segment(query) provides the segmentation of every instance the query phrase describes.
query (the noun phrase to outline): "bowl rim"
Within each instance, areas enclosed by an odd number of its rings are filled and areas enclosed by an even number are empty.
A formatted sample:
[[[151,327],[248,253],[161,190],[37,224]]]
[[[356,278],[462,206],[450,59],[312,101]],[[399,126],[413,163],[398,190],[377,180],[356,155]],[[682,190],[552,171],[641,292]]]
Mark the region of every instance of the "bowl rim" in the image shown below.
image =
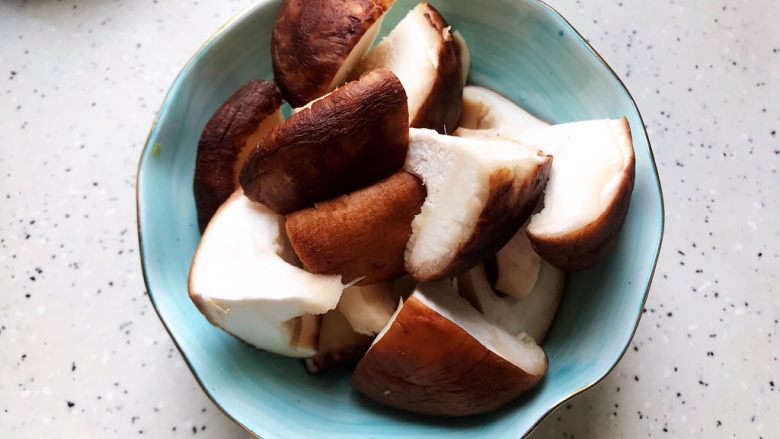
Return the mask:
[[[141,200],[140,181],[147,150],[153,149],[149,142],[158,128],[158,122],[168,106],[172,93],[177,90],[184,75],[212,44],[235,24],[250,15],[256,10],[266,6],[275,0],[258,0],[234,15],[218,28],[195,52],[182,67],[168,89],[154,118],[141,151],[136,173],[136,223],[143,282],[153,308],[168,335],[201,389],[218,410],[252,437],[263,439],[230,413],[218,402],[207,387],[172,333],[158,307],[147,276],[146,264],[141,222]],[[639,118],[650,155],[650,163],[659,195],[660,207],[659,219],[660,233],[650,273],[641,304],[645,307],[653,281],[663,241],[665,228],[665,209],[662,185],[650,139],[643,118],[634,98],[621,78],[611,66],[591,44],[572,24],[567,18],[544,0],[527,0],[538,4],[562,21],[568,29],[578,37],[579,43],[584,45],[587,50],[598,59],[618,83],[630,101]],[[564,403],[594,387],[607,377],[616,367],[627,351],[635,335],[642,317],[640,312],[632,329],[631,334],[621,352],[610,367],[602,374],[592,381],[569,393],[550,406],[531,426],[521,437],[526,437],[536,430],[545,418]]]

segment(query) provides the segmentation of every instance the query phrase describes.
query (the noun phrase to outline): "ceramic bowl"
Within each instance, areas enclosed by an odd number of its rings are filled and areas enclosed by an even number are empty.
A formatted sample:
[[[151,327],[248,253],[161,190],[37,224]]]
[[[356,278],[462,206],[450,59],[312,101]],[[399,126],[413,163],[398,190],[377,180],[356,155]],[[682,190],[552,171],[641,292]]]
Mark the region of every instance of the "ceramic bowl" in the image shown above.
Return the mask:
[[[298,361],[258,351],[210,325],[190,301],[187,292],[187,273],[199,239],[192,185],[197,142],[206,121],[228,96],[250,79],[272,79],[270,52],[271,29],[281,1],[261,1],[230,21],[212,37],[183,69],[169,91],[142,154],[138,176],[138,227],[145,281],[156,310],[203,389],[226,414],[250,432],[265,439],[310,437],[325,438],[517,438],[526,435],[556,406],[597,383],[614,367],[628,346],[640,318],[655,267],[663,232],[662,194],[650,145],[635,103],[613,71],[566,20],[544,3],[531,0],[497,0],[480,2],[478,8],[472,0],[449,0],[432,2],[469,43],[473,59],[469,82],[494,89],[546,120],[557,123],[589,119],[627,117],[630,122],[636,154],[636,183],[630,207],[618,246],[606,261],[592,270],[571,275],[564,300],[551,332],[544,345],[550,364],[549,374],[535,389],[496,413],[459,419],[440,419],[412,415],[377,405],[355,392],[349,385],[349,372],[337,371],[315,376],[309,375]],[[385,35],[415,2],[399,0],[382,27]]]

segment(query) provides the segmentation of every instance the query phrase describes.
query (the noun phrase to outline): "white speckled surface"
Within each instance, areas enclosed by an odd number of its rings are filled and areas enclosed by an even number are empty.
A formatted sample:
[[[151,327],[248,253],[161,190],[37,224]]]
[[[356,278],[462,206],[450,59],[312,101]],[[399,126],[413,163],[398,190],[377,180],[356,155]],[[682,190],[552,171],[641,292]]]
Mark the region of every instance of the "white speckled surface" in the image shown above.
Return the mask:
[[[4,287],[0,297],[0,437],[245,437],[244,433],[220,413],[199,389],[154,312],[144,290],[137,253],[134,194],[136,163],[154,113],[180,67],[213,31],[250,1],[62,0],[0,2],[0,274]],[[651,136],[665,192],[667,223],[663,250],[645,314],[629,351],[608,379],[550,415],[533,438],[704,437],[773,438],[780,433],[780,340],[780,197],[776,189],[780,183],[780,106],[778,76],[780,69],[780,3],[771,0],[735,1],[557,1],[550,1],[579,29],[614,67],[637,99]]]

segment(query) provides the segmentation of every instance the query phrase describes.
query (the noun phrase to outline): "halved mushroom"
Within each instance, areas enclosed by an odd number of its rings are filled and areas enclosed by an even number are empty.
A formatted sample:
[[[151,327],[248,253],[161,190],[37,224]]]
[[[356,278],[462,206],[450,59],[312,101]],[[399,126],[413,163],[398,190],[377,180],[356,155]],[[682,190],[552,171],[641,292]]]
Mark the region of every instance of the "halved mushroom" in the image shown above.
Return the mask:
[[[527,229],[529,237],[537,252],[546,260],[562,270],[569,271],[583,270],[597,265],[615,244],[627,212],[633,187],[635,160],[629,124],[627,119],[586,121],[550,126],[491,90],[469,86],[464,89],[464,109],[456,136],[479,139],[501,137],[511,139],[555,156],[544,201],[544,210],[533,217]]]
[[[546,127],[550,125],[539,119],[501,95],[487,88],[476,86],[466,86],[463,91],[463,108],[460,118],[459,127],[454,134],[461,137],[474,137],[478,138],[491,137],[511,137],[529,131]]]
[[[272,128],[282,122],[283,118],[280,109],[282,98],[275,85],[266,81],[250,81],[229,98],[214,114],[204,128],[198,146],[193,187],[200,230],[203,230],[216,211],[238,187],[238,175],[249,153]]]
[[[487,412],[501,407],[532,387],[545,375],[548,367],[547,357],[541,348],[526,333],[515,336],[505,331],[487,319],[457,294],[451,282],[447,281],[420,285],[382,332],[377,337],[371,347],[358,364],[352,379],[353,385],[361,392],[376,402],[416,413],[443,416],[463,416]]]
[[[462,51],[467,49],[460,45],[452,35],[450,26],[437,10],[428,3],[420,3],[394,28],[388,36],[366,54],[353,71],[353,75],[379,68],[387,68],[393,71],[401,81],[409,99],[409,120],[412,127],[431,128],[443,133],[455,130],[461,110],[464,81],[462,75],[466,68],[461,61]]]
[[[313,357],[303,360],[308,372],[315,373],[340,366],[354,364],[364,354],[371,344],[372,337],[357,333],[350,324],[341,311],[337,309],[326,312],[321,318],[321,323],[317,345],[317,353]]]
[[[532,213],[544,189],[551,164],[551,158],[515,142],[499,139],[471,139],[442,135],[427,129],[411,129],[409,150],[405,166],[406,170],[420,177],[428,192],[421,210],[412,223],[412,235],[406,247],[405,262],[406,271],[422,282],[449,277],[468,270],[505,245]]]
[[[379,31],[385,14],[394,4],[396,0],[320,0],[316,1],[284,0],[275,24],[272,36],[272,57],[275,79],[286,99],[293,106],[300,106],[327,93],[343,83],[350,71],[371,46]]]
[[[565,288],[566,274],[547,263],[542,261],[535,285],[523,298],[499,295],[491,285],[486,275],[485,266],[481,264],[458,276],[458,289],[461,295],[486,316],[511,334],[516,334],[522,331],[530,336],[538,343],[542,343],[549,329],[553,322]]]
[[[597,265],[614,246],[618,239],[629,205],[634,183],[635,160],[630,128],[627,120],[623,118],[615,120],[600,120],[563,124],[524,133],[513,137],[524,144],[540,149],[554,156],[554,163],[544,199],[544,208],[532,217],[527,229],[528,236],[537,252],[547,261],[564,271],[583,270]]]
[[[328,274],[340,274],[345,282],[357,280],[359,284],[366,285],[394,279],[404,273],[404,252],[411,233],[412,218],[418,213],[425,197],[425,191],[419,178],[402,171],[376,184],[344,196],[317,204],[312,208],[302,210],[289,215],[286,222],[286,230],[293,248],[307,270],[313,273]]]
[[[345,289],[338,304],[337,308],[357,333],[372,336],[377,334],[385,325],[395,311],[400,296],[393,291],[393,282],[383,282],[363,286],[355,285]]]
[[[241,172],[240,182],[246,194],[251,200],[264,204],[277,213],[286,214],[310,206],[315,202],[329,199],[369,185],[389,176],[401,169],[406,154],[408,141],[408,119],[406,95],[400,82],[390,70],[380,69],[365,74],[358,80],[344,85],[311,106],[293,115],[286,121],[272,130],[251,153]]]
[[[319,328],[319,315],[335,308],[342,293],[343,286],[338,275],[318,275],[307,272],[284,258],[291,253],[284,236],[283,218],[261,205],[253,203],[238,190],[220,207],[207,227],[195,254],[189,275],[189,293],[193,302],[210,322],[250,344],[270,352],[293,357],[308,357],[316,354]]]

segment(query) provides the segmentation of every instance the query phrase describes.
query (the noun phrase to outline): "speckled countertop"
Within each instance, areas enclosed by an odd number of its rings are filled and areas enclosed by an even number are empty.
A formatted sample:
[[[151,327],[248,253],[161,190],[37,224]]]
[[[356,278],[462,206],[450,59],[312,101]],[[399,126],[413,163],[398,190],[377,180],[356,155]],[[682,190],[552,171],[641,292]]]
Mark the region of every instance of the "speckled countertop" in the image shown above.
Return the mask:
[[[142,145],[155,112],[179,68],[214,30],[251,0],[215,1],[102,0],[8,1],[0,3],[0,327],[0,437],[245,437],[244,433],[219,412],[198,387],[153,310],[142,283],[135,230],[135,171]],[[630,350],[604,382],[552,413],[532,437],[537,438],[737,437],[742,438],[780,438],[780,174],[780,2],[768,0],[736,1],[557,1],[550,1],[587,37],[625,80],[644,116],[659,166],[665,194],[667,222],[664,245],[647,308]]]

